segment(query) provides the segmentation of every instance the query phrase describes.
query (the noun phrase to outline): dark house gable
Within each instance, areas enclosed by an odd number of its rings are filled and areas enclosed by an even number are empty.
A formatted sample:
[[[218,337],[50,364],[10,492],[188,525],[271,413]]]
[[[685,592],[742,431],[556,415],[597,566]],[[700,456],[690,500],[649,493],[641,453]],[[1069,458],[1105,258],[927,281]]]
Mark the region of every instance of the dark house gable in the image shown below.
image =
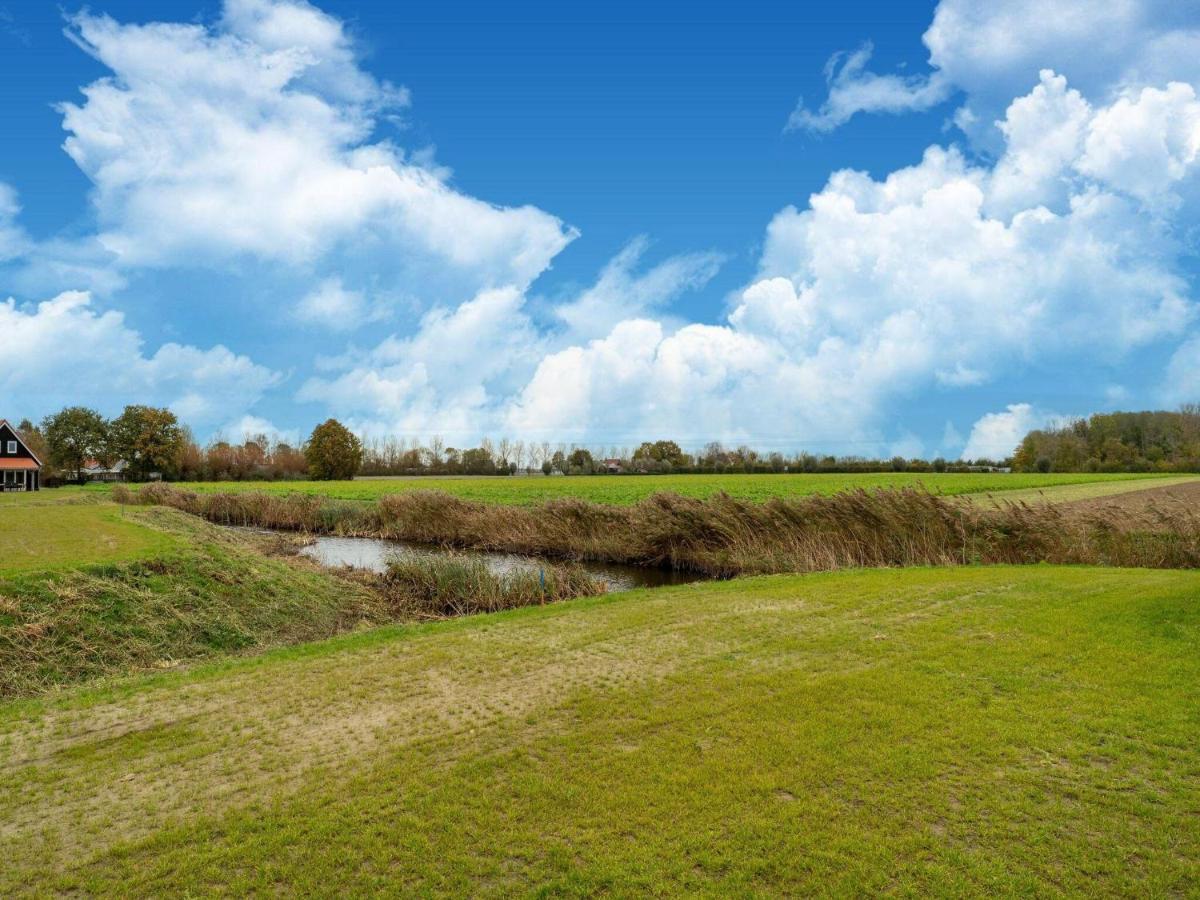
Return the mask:
[[[42,461],[30,450],[17,430],[5,420],[0,420],[0,491],[40,490]]]

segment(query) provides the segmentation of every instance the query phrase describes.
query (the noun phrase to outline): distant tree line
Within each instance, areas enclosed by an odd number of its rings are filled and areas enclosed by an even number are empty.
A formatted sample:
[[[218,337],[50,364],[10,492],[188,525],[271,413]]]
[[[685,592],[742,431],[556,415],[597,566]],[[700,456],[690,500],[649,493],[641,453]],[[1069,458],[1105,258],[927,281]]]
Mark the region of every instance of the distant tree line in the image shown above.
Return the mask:
[[[351,479],[362,465],[362,444],[354,434],[332,418],[318,426],[300,449],[264,435],[247,436],[238,444],[219,439],[202,448],[170,409],[131,404],[115,419],[107,419],[95,410],[84,407],[68,407],[36,424],[26,419],[17,426],[29,446],[45,465],[44,484],[85,481],[89,465],[109,469],[123,463],[123,477],[137,482],[157,478],[168,480],[200,480]]]
[[[1032,431],[1023,438],[1013,457],[1014,470],[1027,472],[1200,472],[1200,404],[1186,404],[1178,412],[1156,411],[1104,413],[1067,421],[1057,427]]]
[[[763,453],[745,445],[729,448],[718,442],[709,443],[697,453],[686,452],[673,440],[646,441],[635,448],[589,447],[573,444],[484,439],[477,448],[462,449],[447,445],[436,436],[426,444],[394,438],[364,440],[363,476],[424,475],[501,475],[524,474],[565,475],[616,474],[676,474],[820,472],[837,473],[897,471],[929,472],[968,471],[980,468],[999,468],[1008,464],[1004,461],[988,460],[958,461],[893,458],[887,459],[777,452]]]
[[[894,457],[890,459],[758,451],[744,444],[732,448],[713,441],[694,453],[685,451],[675,440],[663,439],[626,448],[483,439],[477,447],[455,448],[436,436],[426,443],[395,438],[361,439],[333,418],[321,423],[299,447],[264,434],[245,436],[237,443],[218,437],[203,447],[169,409],[134,405],[112,420],[86,407],[68,407],[36,424],[25,419],[18,428],[50,470],[43,474],[47,484],[85,480],[85,466],[94,462],[107,469],[124,462],[124,477],[137,481],[155,478],[187,481],[341,479],[363,476],[529,475],[775,473],[959,472],[1006,467],[1009,461],[982,459],[972,461]]]

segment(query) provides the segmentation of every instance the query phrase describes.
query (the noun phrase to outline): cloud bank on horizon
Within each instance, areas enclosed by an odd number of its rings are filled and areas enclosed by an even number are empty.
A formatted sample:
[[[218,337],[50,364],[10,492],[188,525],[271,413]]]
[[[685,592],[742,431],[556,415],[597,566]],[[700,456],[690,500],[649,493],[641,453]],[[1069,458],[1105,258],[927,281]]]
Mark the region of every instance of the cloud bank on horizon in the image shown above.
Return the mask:
[[[123,23],[85,12],[68,21],[70,38],[111,73],[83,87],[81,102],[60,104],[67,153],[92,184],[93,233],[46,242],[32,239],[21,226],[21,197],[0,183],[0,278],[34,299],[0,303],[0,387],[39,396],[45,413],[68,401],[168,403],[202,433],[244,427],[265,428],[292,404],[314,405],[370,433],[446,436],[453,444],[489,434],[610,444],[667,436],[692,444],[713,439],[846,452],[887,440],[891,407],[1005,383],[1010,373],[1032,366],[1054,369],[1100,353],[1119,361],[1147,348],[1164,348],[1147,405],[1179,403],[1200,392],[1200,334],[1190,277],[1200,146],[1200,30],[1163,3],[1087,4],[941,0],[927,33],[928,75],[881,75],[870,70],[870,45],[831,60],[825,101],[780,114],[788,130],[830,133],[859,115],[896,115],[946,106],[957,134],[883,177],[842,169],[802,205],[784,205],[766,225],[756,270],[719,321],[690,321],[677,301],[711,281],[728,257],[706,249],[645,266],[646,238],[634,238],[587,286],[548,302],[534,285],[580,232],[548,211],[470,197],[433,157],[378,137],[380,122],[403,118],[412,101],[407,90],[371,76],[342,22],[303,0],[228,0],[214,23]],[[119,310],[122,287],[137,272],[170,271],[284,273],[296,296],[272,299],[277,316],[330,335],[330,352],[279,372],[240,351],[237,309],[215,347],[169,342],[150,352]],[[1018,396],[978,418],[964,442],[951,424],[942,442],[893,432],[893,447],[974,457],[1007,455],[1025,431],[1052,418],[1035,397]]]

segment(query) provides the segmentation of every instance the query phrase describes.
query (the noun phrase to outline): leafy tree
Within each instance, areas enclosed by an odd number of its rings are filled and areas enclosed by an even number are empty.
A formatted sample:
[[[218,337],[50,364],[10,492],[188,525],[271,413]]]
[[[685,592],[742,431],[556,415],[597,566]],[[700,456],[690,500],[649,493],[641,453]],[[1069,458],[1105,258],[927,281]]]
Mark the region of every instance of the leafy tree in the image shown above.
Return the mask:
[[[568,463],[571,470],[578,470],[586,474],[590,474],[594,468],[594,462],[591,452],[584,448],[577,448],[571,452],[568,458]]]
[[[179,458],[178,475],[181,480],[196,480],[202,478],[205,473],[205,454],[196,441],[190,429],[183,426],[183,447]]]
[[[686,457],[679,445],[675,442],[670,440],[661,440],[653,442],[644,442],[634,451],[633,460],[648,459],[660,462],[666,462],[675,467],[683,467],[686,463]]]
[[[109,425],[97,411],[84,407],[69,407],[43,420],[42,427],[50,462],[77,480],[86,461],[106,457],[108,448]]]
[[[569,465],[567,459],[562,450],[556,450],[551,458],[552,469],[556,470],[566,475]]]
[[[1100,413],[1085,419],[1076,419],[1049,428],[1032,431],[1024,437],[1013,458],[1013,466],[1019,471],[1035,471],[1042,459],[1048,460],[1053,471],[1200,471],[1200,408],[1187,404],[1177,412],[1151,411]]]
[[[361,466],[363,454],[362,444],[358,438],[335,419],[331,418],[314,429],[304,449],[310,477],[315,480],[347,480],[353,478]]]
[[[285,443],[280,443],[273,449],[272,460],[276,473],[281,477],[303,477],[307,472],[307,461],[303,452]],[[415,454],[416,451],[409,451]]]
[[[45,437],[40,428],[27,419],[23,419],[18,425],[17,429],[28,448],[32,451],[34,455],[44,463],[49,460],[49,452]]]
[[[496,473],[497,467],[490,451],[485,447],[464,450],[461,456],[462,469],[466,474],[477,475],[490,475]]]
[[[111,424],[110,437],[110,450],[113,455],[125,461],[134,478],[144,481],[154,471],[167,476],[174,476],[180,468],[186,444],[186,435],[177,418],[169,409],[130,404]]]

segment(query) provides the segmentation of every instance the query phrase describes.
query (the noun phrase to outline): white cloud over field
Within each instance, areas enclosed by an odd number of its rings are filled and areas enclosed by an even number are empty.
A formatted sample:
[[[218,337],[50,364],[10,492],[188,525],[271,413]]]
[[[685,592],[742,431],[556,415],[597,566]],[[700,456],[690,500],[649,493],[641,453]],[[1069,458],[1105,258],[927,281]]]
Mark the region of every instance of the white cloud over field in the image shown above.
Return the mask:
[[[1010,404],[1004,411],[985,414],[974,423],[962,454],[963,459],[982,459],[1001,460],[1011,455],[1016,449],[1025,435],[1032,430],[1042,428],[1058,420],[1058,416],[1040,411],[1027,403]]]
[[[1062,366],[1103,357],[1115,366],[1147,347],[1164,348],[1161,397],[1176,402],[1200,389],[1191,236],[1197,223],[1197,158],[1200,153],[1200,33],[1172,6],[1151,0],[1113,4],[941,1],[925,37],[931,70],[917,76],[872,73],[869,46],[830,62],[828,98],[795,111],[789,127],[829,132],[855,115],[945,108],[963,130],[888,174],[838,170],[806,202],[783,206],[767,223],[754,276],[731,295],[726,316],[698,322],[682,313],[680,299],[710,282],[728,257],[708,250],[648,263],[649,239],[633,239],[586,287],[548,298],[535,283],[577,233],[560,218],[531,206],[498,206],[460,191],[429,155],[395,143],[412,98],[366,71],[344,23],[303,0],[228,0],[214,24],[132,24],[86,13],[70,19],[70,34],[111,73],[83,88],[83,100],[62,105],[67,152],[92,182],[97,233],[74,247],[31,244],[19,226],[16,194],[0,184],[0,259],[26,257],[30,268],[118,291],[127,273],[161,269],[285,272],[301,288],[273,301],[291,324],[340,334],[346,352],[296,363],[298,390],[283,395],[280,375],[230,350],[167,344],[150,356],[118,312],[96,313],[86,294],[70,293],[35,308],[7,304],[0,312],[43,348],[52,323],[95,338],[15,359],[0,353],[0,382],[79,393],[52,372],[110,371],[130,400],[160,399],[199,422],[265,424],[254,404],[274,390],[275,404],[310,403],[367,430],[445,436],[458,443],[501,431],[533,439],[626,442],[665,434],[687,442],[719,439],[869,452],[922,443],[903,421],[903,410],[999,384],[1033,364]],[[1003,456],[1015,431],[1039,420],[1037,396],[977,420],[962,450],[968,456]],[[239,310],[229,309],[229,345],[237,346]]]
[[[987,134],[1013,98],[1026,94],[1038,70],[1049,68],[1065,73],[1086,96],[1103,101],[1130,87],[1166,84],[1173,80],[1195,84],[1200,81],[1200,32],[1191,7],[1168,0],[1128,0],[1098,4],[1087,0],[1002,0],[986,4],[971,0],[940,0],[923,40],[928,52],[929,75],[919,76],[874,73],[868,68],[870,44],[850,54],[836,53],[828,65],[829,95],[816,113],[801,104],[790,120],[791,126],[827,132],[859,113],[919,111],[956,97],[963,101],[954,118],[974,137],[995,137]]]
[[[556,218],[532,207],[502,208],[466,195],[448,185],[443,171],[423,163],[386,140],[373,139],[380,117],[399,115],[408,104],[407,91],[375,80],[357,65],[353,46],[339,21],[306,3],[277,0],[230,0],[218,25],[165,24],[129,25],[86,12],[71,19],[71,33],[78,45],[111,70],[110,75],[84,87],[82,103],[62,103],[67,152],[94,184],[93,200],[101,226],[99,239],[124,266],[214,263],[248,257],[294,265],[313,265],[340,248],[369,245],[398,272],[428,276],[447,270],[474,287],[530,283],[575,235]]]
[[[23,403],[32,395],[49,411],[67,405],[91,404],[109,410],[115,400],[169,406],[187,422],[201,428],[217,425],[230,409],[247,409],[282,379],[280,375],[220,345],[207,349],[167,342],[151,355],[146,355],[142,337],[127,325],[121,312],[97,312],[88,293],[68,292],[33,306],[18,306],[12,298],[0,304],[0,392],[13,403]]]
[[[1196,316],[1196,305],[1171,249],[1177,214],[1186,207],[1195,174],[1198,102],[1189,85],[1140,89],[1097,108],[1068,86],[1065,78],[1045,70],[1033,90],[1011,103],[1001,129],[1007,141],[1004,153],[992,167],[972,162],[956,148],[930,147],[921,162],[877,180],[857,171],[836,172],[804,209],[786,207],[769,224],[758,279],[745,290],[723,326],[691,325],[671,331],[650,320],[624,321],[604,338],[548,355],[508,415],[510,428],[638,433],[656,427],[691,435],[706,427],[718,435],[842,435],[856,441],[882,418],[887,403],[917,389],[968,387],[992,380],[1028,360],[1102,353],[1116,359],[1138,347],[1182,334]]]

